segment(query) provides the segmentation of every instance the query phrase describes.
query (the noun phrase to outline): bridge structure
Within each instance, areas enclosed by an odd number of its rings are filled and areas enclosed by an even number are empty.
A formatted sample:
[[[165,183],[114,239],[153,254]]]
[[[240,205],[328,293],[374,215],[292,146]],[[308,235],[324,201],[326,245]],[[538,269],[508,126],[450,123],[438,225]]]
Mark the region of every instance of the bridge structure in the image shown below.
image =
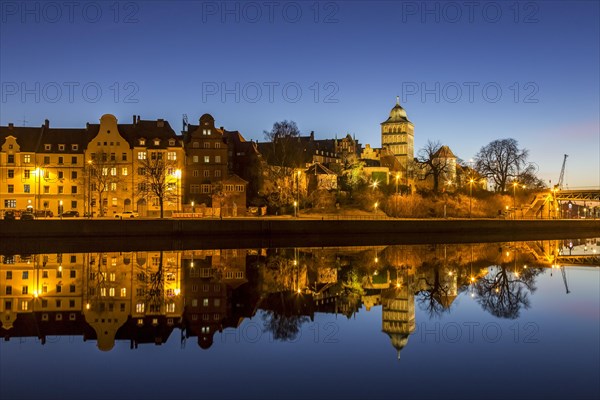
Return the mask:
[[[551,219],[564,218],[563,205],[568,203],[569,207],[578,202],[584,204],[584,214],[587,215],[589,210],[589,217],[594,218],[600,217],[600,188],[595,187],[593,188],[569,189],[564,190],[556,188],[537,194],[530,204],[522,210],[522,218],[547,218]]]
[[[565,266],[579,266],[600,267],[600,251],[596,250],[597,247],[600,248],[600,246],[590,244],[588,253],[588,245],[584,245],[586,251],[582,252],[578,248],[574,253],[563,246],[562,241],[554,240],[546,241],[523,242],[522,247],[528,252],[540,263],[553,268],[559,268]]]

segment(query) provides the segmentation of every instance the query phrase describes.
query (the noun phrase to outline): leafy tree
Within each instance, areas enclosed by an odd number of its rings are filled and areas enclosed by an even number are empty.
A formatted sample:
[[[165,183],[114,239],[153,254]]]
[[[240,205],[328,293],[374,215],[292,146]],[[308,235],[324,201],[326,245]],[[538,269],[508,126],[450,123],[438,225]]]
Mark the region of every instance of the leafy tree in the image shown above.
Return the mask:
[[[495,190],[499,192],[507,191],[509,180],[516,180],[523,174],[533,174],[536,168],[527,161],[529,153],[527,149],[519,149],[518,142],[514,139],[510,138],[506,139],[494,140],[487,145],[481,148],[475,158],[475,168],[478,173],[487,178],[492,180],[495,185]]]

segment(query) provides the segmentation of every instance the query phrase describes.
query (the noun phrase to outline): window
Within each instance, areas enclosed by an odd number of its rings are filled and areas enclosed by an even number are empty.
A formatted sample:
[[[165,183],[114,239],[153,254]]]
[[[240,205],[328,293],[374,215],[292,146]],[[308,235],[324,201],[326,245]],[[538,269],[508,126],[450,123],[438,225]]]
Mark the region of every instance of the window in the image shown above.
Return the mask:
[[[214,306],[216,307],[220,306],[220,299],[216,298],[214,300]]]
[[[76,278],[76,270],[70,270],[70,278]]]
[[[154,144],[155,146],[159,146],[160,144],[160,140],[158,139],[154,139]]]
[[[114,297],[115,295],[115,288],[111,287],[109,290],[109,295],[110,297]]]
[[[138,160],[146,160],[147,158],[147,153],[145,152],[139,152],[138,155]]]
[[[215,177],[221,177],[221,172],[222,171],[218,170],[213,171],[215,172]]]
[[[58,158],[58,164],[63,164],[64,162],[64,157],[60,156]]]
[[[211,185],[205,184],[203,186],[202,184],[201,191],[203,193],[210,193],[211,191]]]
[[[21,310],[25,311],[28,310],[28,306],[29,302],[25,300],[21,302]]]
[[[46,185],[43,188],[45,194],[48,194],[50,191],[50,186]]]
[[[4,207],[7,208],[16,208],[16,199],[8,199],[4,200]]]
[[[69,288],[69,292],[71,293],[75,293],[76,289],[76,285],[70,285]]]
[[[210,161],[210,157],[208,156],[204,156],[204,163],[209,163]]]
[[[204,298],[203,301],[203,306],[206,307],[209,305],[209,300],[208,298]]]
[[[48,288],[47,285],[43,285],[42,288],[42,293],[46,293],[48,292]]]
[[[8,280],[12,279],[12,271],[6,271],[6,279]]]
[[[140,175],[145,175],[145,168],[141,167],[139,167],[137,172],[139,176]]]
[[[62,304],[62,301],[60,300],[56,300],[55,302],[55,306],[58,308],[60,308]],[[60,315],[59,313],[58,315]]]
[[[175,303],[171,302],[172,303],[168,303],[166,308],[166,312],[170,313],[174,313],[175,311]]]
[[[127,167],[123,167],[122,170],[122,174],[123,176],[127,176],[128,175],[128,171]]]
[[[57,174],[58,179],[63,179],[64,177],[63,171],[58,171]]]
[[[113,282],[116,280],[116,274],[113,272],[109,274],[109,279],[112,283]],[[115,265],[116,263],[116,258],[115,260]]]
[[[125,288],[121,288],[120,291],[120,296],[122,297],[126,297],[126,295],[127,289]]]
[[[56,272],[56,278],[62,278],[62,271],[58,270]]]
[[[116,176],[117,174],[117,169],[116,167],[112,167],[110,170],[111,177],[112,176]]]
[[[61,285],[57,285],[56,288],[56,293],[61,293],[62,291],[62,287]]]
[[[210,129],[203,129],[203,135],[210,135],[211,133]]]
[[[77,186],[72,186],[71,189],[71,193],[73,194],[77,194]]]
[[[122,153],[122,161],[127,161],[127,153]]]
[[[10,169],[8,171],[8,178],[10,179],[14,178],[14,170]]]
[[[214,148],[216,149],[219,149],[221,147],[219,142],[217,142],[214,144]]]
[[[110,185],[110,191],[116,191],[117,189],[117,183],[115,182],[111,182]]]
[[[228,185],[224,185],[224,187],[225,191],[230,192],[234,191],[234,185],[230,184],[226,184]]]
[[[24,173],[23,174],[25,179],[30,179],[30,177],[31,171],[29,170],[24,170]]]
[[[5,310],[12,310],[12,302],[10,301],[5,301]]]
[[[22,279],[24,280],[28,279],[28,271],[23,271],[22,274]]]
[[[204,170],[203,173],[204,177],[210,177],[210,170]]]
[[[60,151],[64,151],[65,149],[65,145],[63,144],[59,144],[58,146],[58,150]]]
[[[58,194],[60,194],[64,193],[64,189],[63,186],[58,186]]]
[[[22,289],[22,294],[28,294],[28,286],[23,286]]]
[[[48,276],[48,272],[47,270],[43,270],[42,275],[43,278],[48,278],[49,274]]]
[[[140,297],[144,296],[145,291],[144,290],[143,288],[137,288],[136,291],[136,296]]]
[[[191,184],[190,187],[190,193],[194,194],[199,193],[200,189],[200,185],[196,184]]]
[[[193,170],[193,177],[199,177],[199,170]]]
[[[75,300],[69,300],[69,307],[71,308],[75,308]],[[70,315],[74,315],[76,314],[72,314]],[[75,319],[74,317],[73,319]]]
[[[71,179],[75,180],[76,178],[77,180],[78,175],[77,171],[71,171]]]
[[[235,190],[238,192],[243,192],[244,190],[244,185],[235,185]]]
[[[117,205],[118,207],[118,198],[114,197],[113,197],[111,201],[111,205],[116,207]]]
[[[176,154],[176,152],[168,152],[167,155],[167,160],[169,160],[173,161],[177,159]]]
[[[203,145],[204,148],[206,149],[210,149],[210,143],[208,142],[204,142]]]
[[[46,151],[50,151],[51,149],[51,144],[45,144],[44,146],[44,150]]]
[[[28,154],[23,156],[23,162],[26,163],[30,163],[31,161],[31,155]]]
[[[77,202],[76,200],[72,200],[71,203],[71,207],[72,209],[76,209],[77,207]]]
[[[5,294],[8,295],[12,295],[12,286],[6,286]]]
[[[111,153],[110,156],[110,160],[112,161],[116,161],[116,155],[115,153]]]
[[[104,287],[100,289],[100,296],[102,297],[106,297],[106,288]]]
[[[108,169],[107,167],[103,167],[102,170],[102,174],[103,176],[107,176],[108,174]]]
[[[48,156],[44,156],[43,161],[44,164],[49,164],[50,162],[50,157]]]
[[[74,151],[78,151],[78,144],[72,144],[71,146],[71,150]],[[71,162],[74,164],[76,163],[76,157],[74,157],[73,156],[72,161],[74,158],[75,162]]]
[[[142,146],[144,146],[146,142],[145,139],[139,139],[139,144]]]
[[[215,155],[215,161],[216,163],[220,163],[221,161],[221,156],[217,155],[216,157]]]
[[[199,161],[199,157],[196,155],[193,156],[193,161],[194,163],[198,163]]]
[[[7,163],[11,164],[15,163],[15,156],[13,154],[9,154],[7,157]]]
[[[169,146],[173,146],[175,145],[175,141],[174,139],[170,139],[169,142]]]
[[[9,184],[7,187],[8,194],[9,193],[14,193],[14,186],[13,184]]]

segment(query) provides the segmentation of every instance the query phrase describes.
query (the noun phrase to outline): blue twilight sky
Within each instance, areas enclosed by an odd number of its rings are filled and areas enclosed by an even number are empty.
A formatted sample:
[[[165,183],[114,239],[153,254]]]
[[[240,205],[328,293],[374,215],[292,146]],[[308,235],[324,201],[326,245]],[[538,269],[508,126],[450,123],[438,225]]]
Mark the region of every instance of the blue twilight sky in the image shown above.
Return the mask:
[[[570,187],[600,186],[600,10],[598,1],[491,2],[351,1],[168,2],[150,1],[2,2],[0,36],[1,124],[41,125],[47,117],[53,126],[80,127],[87,122],[97,122],[102,114],[111,113],[127,124],[135,113],[146,119],[166,118],[179,132],[183,113],[194,123],[204,113],[212,113],[218,126],[240,131],[248,139],[263,140],[263,130],[268,130],[276,120],[289,119],[296,121],[304,135],[314,130],[317,139],[353,134],[362,142],[380,147],[380,123],[385,120],[398,95],[415,127],[415,151],[431,139],[447,144],[465,161],[473,157],[480,148],[494,139],[512,137],[529,150],[542,178],[557,181],[564,153],[569,154],[565,180]]]

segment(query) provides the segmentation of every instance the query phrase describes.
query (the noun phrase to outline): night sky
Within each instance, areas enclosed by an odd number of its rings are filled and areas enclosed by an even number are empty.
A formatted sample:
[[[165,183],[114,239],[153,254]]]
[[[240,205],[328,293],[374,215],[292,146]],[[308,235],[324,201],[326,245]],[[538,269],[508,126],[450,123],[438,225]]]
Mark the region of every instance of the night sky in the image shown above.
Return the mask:
[[[213,114],[217,126],[240,131],[247,139],[264,140],[263,131],[270,129],[276,120],[295,120],[304,135],[314,131],[316,138],[330,138],[351,133],[362,143],[380,147],[380,123],[386,119],[398,95],[415,127],[415,152],[430,139],[449,145],[457,156],[468,161],[483,146],[495,139],[511,137],[530,150],[530,160],[538,164],[540,178],[557,182],[564,153],[569,154],[565,178],[568,187],[600,186],[600,10],[598,1],[492,2],[351,1],[243,2],[111,2],[21,2],[2,1],[0,35],[1,124],[41,125],[47,117],[55,127],[83,127],[86,122],[97,123],[103,113],[115,114],[121,123],[130,123],[133,113],[145,119],[165,118],[179,132],[183,113],[194,124],[203,113]]]

